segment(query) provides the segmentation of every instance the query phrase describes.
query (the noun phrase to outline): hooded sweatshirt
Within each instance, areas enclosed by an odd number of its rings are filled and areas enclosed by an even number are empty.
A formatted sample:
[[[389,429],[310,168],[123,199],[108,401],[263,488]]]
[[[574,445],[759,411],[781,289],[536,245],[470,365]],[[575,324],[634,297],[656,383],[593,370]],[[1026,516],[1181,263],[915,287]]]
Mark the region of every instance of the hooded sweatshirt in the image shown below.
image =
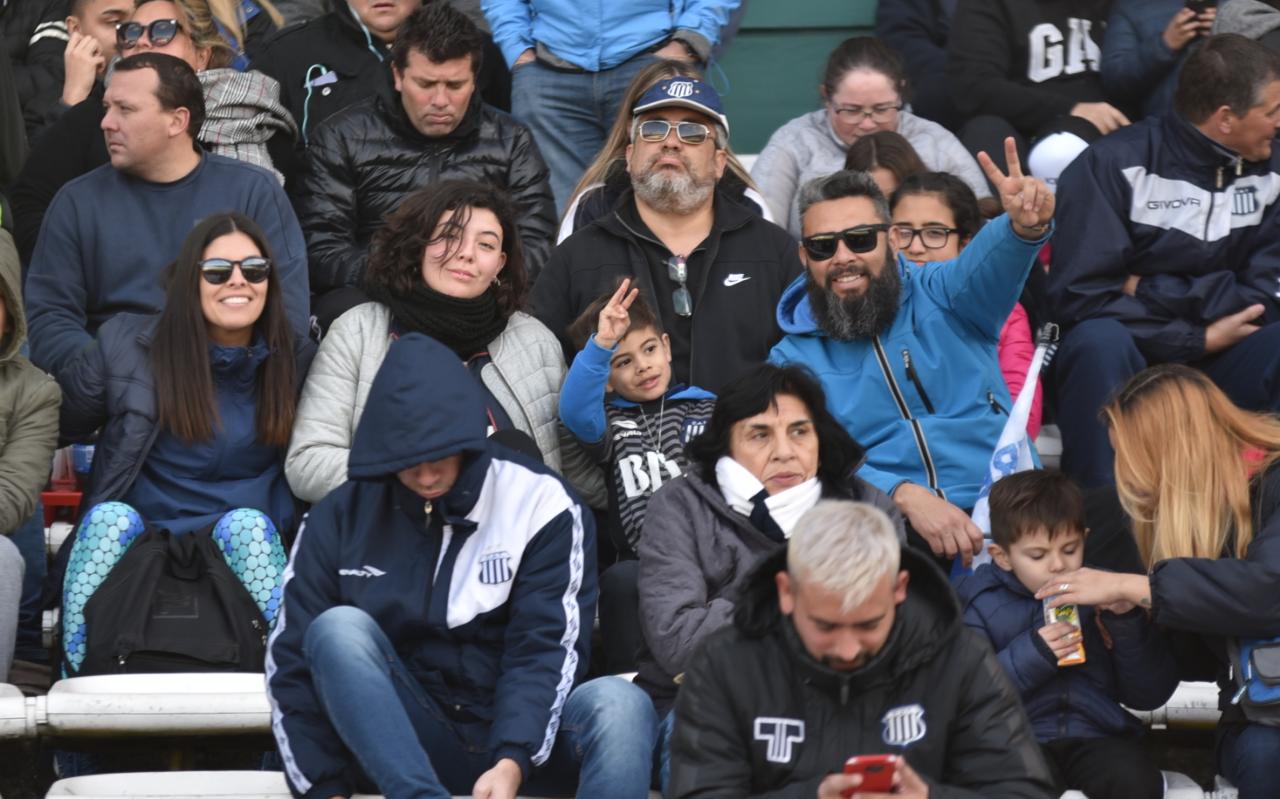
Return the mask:
[[[302,645],[309,625],[321,613],[340,604],[359,608],[375,619],[422,688],[470,739],[487,739],[492,762],[512,757],[526,776],[550,757],[565,700],[586,671],[597,596],[594,523],[588,510],[553,471],[485,438],[485,421],[471,410],[483,403],[482,392],[453,353],[428,337],[411,333],[392,344],[371,388],[366,410],[357,428],[348,463],[349,480],[314,506],[299,532],[285,576],[283,605],[265,662],[274,729],[290,788],[299,797],[351,795],[349,774],[358,763],[330,724],[313,687]],[[456,482],[443,496],[427,501],[396,479],[399,470],[461,454]]]
[[[1219,7],[1212,33],[1215,35],[1227,33],[1236,33],[1261,42],[1275,49],[1280,42],[1280,9],[1259,0],[1229,0]]]
[[[61,394],[57,384],[19,353],[27,335],[27,324],[22,300],[19,258],[12,238],[6,230],[0,230],[0,404],[0,535],[11,534],[30,517],[34,510],[39,493],[47,477],[58,434],[58,416]]]

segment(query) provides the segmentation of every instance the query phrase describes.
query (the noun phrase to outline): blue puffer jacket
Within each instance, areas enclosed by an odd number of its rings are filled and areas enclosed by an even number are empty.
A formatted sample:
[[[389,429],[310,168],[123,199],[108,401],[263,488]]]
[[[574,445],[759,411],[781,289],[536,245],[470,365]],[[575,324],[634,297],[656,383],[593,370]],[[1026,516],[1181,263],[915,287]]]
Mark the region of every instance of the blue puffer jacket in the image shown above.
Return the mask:
[[[1085,664],[1059,668],[1054,655],[1037,632],[1044,624],[1043,604],[1013,575],[988,562],[960,581],[956,588],[963,610],[964,623],[988,637],[1006,674],[1018,690],[1038,741],[1044,742],[1062,738],[1090,738],[1139,734],[1142,725],[1119,704],[1138,710],[1152,710],[1164,704],[1176,689],[1180,678],[1177,665],[1159,633],[1140,609],[1120,616],[1108,613],[1102,617],[1115,649],[1106,648],[1092,607],[1079,607],[1086,658]]]
[[[1185,0],[1117,0],[1111,7],[1102,54],[1101,77],[1108,94],[1128,108],[1141,108],[1143,116],[1156,116],[1172,111],[1173,96],[1182,61],[1197,45],[1194,41],[1176,53],[1163,40],[1163,33],[1170,21],[1185,5]]]
[[[393,343],[373,383],[348,458],[348,480],[313,507],[299,532],[285,576],[284,600],[267,656],[266,671],[275,734],[292,793],[307,797],[350,796],[355,760],[333,728],[315,694],[303,644],[310,623],[325,610],[344,605],[360,608],[376,620],[409,671],[470,746],[488,751],[493,761],[512,757],[526,775],[548,760],[567,695],[586,672],[597,596],[594,518],[568,485],[551,470],[485,438],[485,420],[473,410],[485,402],[478,384],[452,352],[428,337],[412,333]],[[427,503],[395,477],[401,469],[457,454],[464,455],[458,478],[446,495]]]
[[[831,411],[867,451],[867,461],[858,474],[889,495],[906,480],[929,488],[958,507],[970,508],[976,501],[995,445],[1004,426],[1011,401],[997,361],[996,348],[1001,327],[1014,306],[1039,249],[1050,234],[1035,242],[1023,240],[1012,231],[1007,215],[987,223],[955,260],[914,266],[899,256],[896,264],[903,281],[899,309],[887,332],[871,340],[839,341],[829,338],[812,316],[803,274],[783,294],[776,317],[787,336],[770,351],[773,363],[798,362],[812,369],[825,387]]]
[[[525,50],[540,44],[554,57],[591,72],[612,68],[668,38],[679,38],[693,48],[704,61],[718,40],[720,31],[741,0],[568,0],[482,0],[482,8],[491,26],[494,39],[510,67]]]

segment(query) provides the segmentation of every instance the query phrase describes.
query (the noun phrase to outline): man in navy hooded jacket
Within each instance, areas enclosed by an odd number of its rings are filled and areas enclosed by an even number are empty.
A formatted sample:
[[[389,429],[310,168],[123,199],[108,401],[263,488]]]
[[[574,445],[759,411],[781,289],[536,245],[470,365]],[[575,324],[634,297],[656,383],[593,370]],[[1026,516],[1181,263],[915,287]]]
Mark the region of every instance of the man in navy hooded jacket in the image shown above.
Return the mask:
[[[1058,417],[1064,444],[1062,469],[1086,487],[1113,483],[1113,451],[1097,412],[1122,384],[1149,365],[1180,361],[1200,368],[1239,405],[1254,410],[1280,409],[1280,280],[1280,151],[1272,146],[1280,123],[1280,54],[1236,34],[1210,38],[1186,59],[1174,96],[1174,113],[1130,126],[1090,146],[1061,176],[1057,190],[1061,208],[1048,289],[1056,321],[1068,328],[1054,364]]]
[[[514,799],[517,790],[563,792],[578,783],[579,797],[648,797],[658,719],[643,692],[625,680],[608,676],[577,687],[586,670],[597,597],[594,527],[590,511],[553,471],[485,438],[482,390],[454,354],[432,339],[413,333],[394,343],[376,377],[349,456],[349,480],[314,507],[299,532],[285,577],[283,604],[266,662],[275,734],[291,790],[299,797],[347,797],[357,790],[395,797],[445,797],[462,793],[486,799]]]

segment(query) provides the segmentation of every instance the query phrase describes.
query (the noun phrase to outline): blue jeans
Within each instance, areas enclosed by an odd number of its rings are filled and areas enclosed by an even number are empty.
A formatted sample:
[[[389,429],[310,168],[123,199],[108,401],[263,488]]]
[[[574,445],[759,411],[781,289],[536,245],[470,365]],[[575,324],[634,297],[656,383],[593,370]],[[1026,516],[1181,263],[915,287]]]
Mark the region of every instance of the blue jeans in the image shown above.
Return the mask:
[[[1057,420],[1063,439],[1062,470],[1087,488],[1113,484],[1114,455],[1105,426],[1097,414],[1127,380],[1150,365],[1137,346],[1125,325],[1115,319],[1091,319],[1075,325],[1062,341],[1052,367],[1057,399]],[[1280,322],[1266,325],[1228,349],[1191,364],[1200,369],[1236,404],[1252,411],[1280,411]]]
[[[17,659],[46,664],[49,660],[49,652],[43,645],[42,632],[43,586],[48,570],[48,560],[43,526],[44,512],[42,503],[38,501],[32,517],[13,532],[11,539],[22,555],[25,565],[25,571],[22,585],[15,655]]]
[[[1280,728],[1253,724],[1227,725],[1220,729],[1217,750],[1217,770],[1239,790],[1239,799],[1272,799],[1280,794],[1280,774],[1275,767],[1280,754]]]
[[[666,795],[670,777],[670,764],[671,742],[675,721],[674,710],[670,710],[661,722],[659,729],[658,748],[658,774],[659,788],[663,795]]]
[[[622,99],[633,77],[655,59],[648,53],[635,56],[616,67],[598,72],[568,72],[554,69],[535,61],[516,67],[512,73],[512,116],[529,128],[548,167],[558,213],[563,213],[575,185],[603,145],[613,124],[621,112]]]
[[[303,647],[316,692],[332,726],[359,763],[370,784],[389,799],[415,798],[448,799],[454,794],[469,795],[476,779],[493,765],[486,723],[461,723],[447,717],[440,706],[411,675],[374,619],[358,608],[339,605],[320,614],[308,628]],[[650,784],[658,719],[648,698],[639,688],[618,677],[603,677],[578,686],[565,701],[552,753],[521,787],[521,793],[569,795],[577,788],[577,796],[646,799]]]

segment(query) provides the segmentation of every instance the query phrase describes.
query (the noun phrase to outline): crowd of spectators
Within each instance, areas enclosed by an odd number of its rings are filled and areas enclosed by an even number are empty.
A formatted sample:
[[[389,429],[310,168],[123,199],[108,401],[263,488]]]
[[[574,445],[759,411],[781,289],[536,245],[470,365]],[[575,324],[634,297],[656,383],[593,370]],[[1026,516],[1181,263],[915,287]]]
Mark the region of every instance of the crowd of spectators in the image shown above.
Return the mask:
[[[1280,4],[1269,0],[879,0],[875,35],[842,40],[813,79],[814,110],[779,125],[754,160],[734,154],[732,118],[707,73],[744,8],[739,0],[607,3],[534,0],[0,0],[0,674],[77,675],[94,643],[88,610],[101,582],[144,534],[212,536],[270,628],[263,661],[276,746],[269,758],[297,797],[608,796],[882,797],[853,756],[884,755],[895,797],[1160,797],[1165,787],[1129,709],[1159,708],[1182,680],[1217,679],[1224,693],[1213,764],[1248,799],[1280,795],[1278,702],[1258,698],[1280,647],[1280,419]],[[49,567],[40,501],[59,445],[93,445],[73,534]],[[1060,430],[1061,469],[1006,472],[1008,438],[1036,439]],[[40,646],[41,609],[61,610],[57,651]],[[65,757],[61,775],[111,770],[109,760]],[[236,536],[262,557],[245,566]]]

